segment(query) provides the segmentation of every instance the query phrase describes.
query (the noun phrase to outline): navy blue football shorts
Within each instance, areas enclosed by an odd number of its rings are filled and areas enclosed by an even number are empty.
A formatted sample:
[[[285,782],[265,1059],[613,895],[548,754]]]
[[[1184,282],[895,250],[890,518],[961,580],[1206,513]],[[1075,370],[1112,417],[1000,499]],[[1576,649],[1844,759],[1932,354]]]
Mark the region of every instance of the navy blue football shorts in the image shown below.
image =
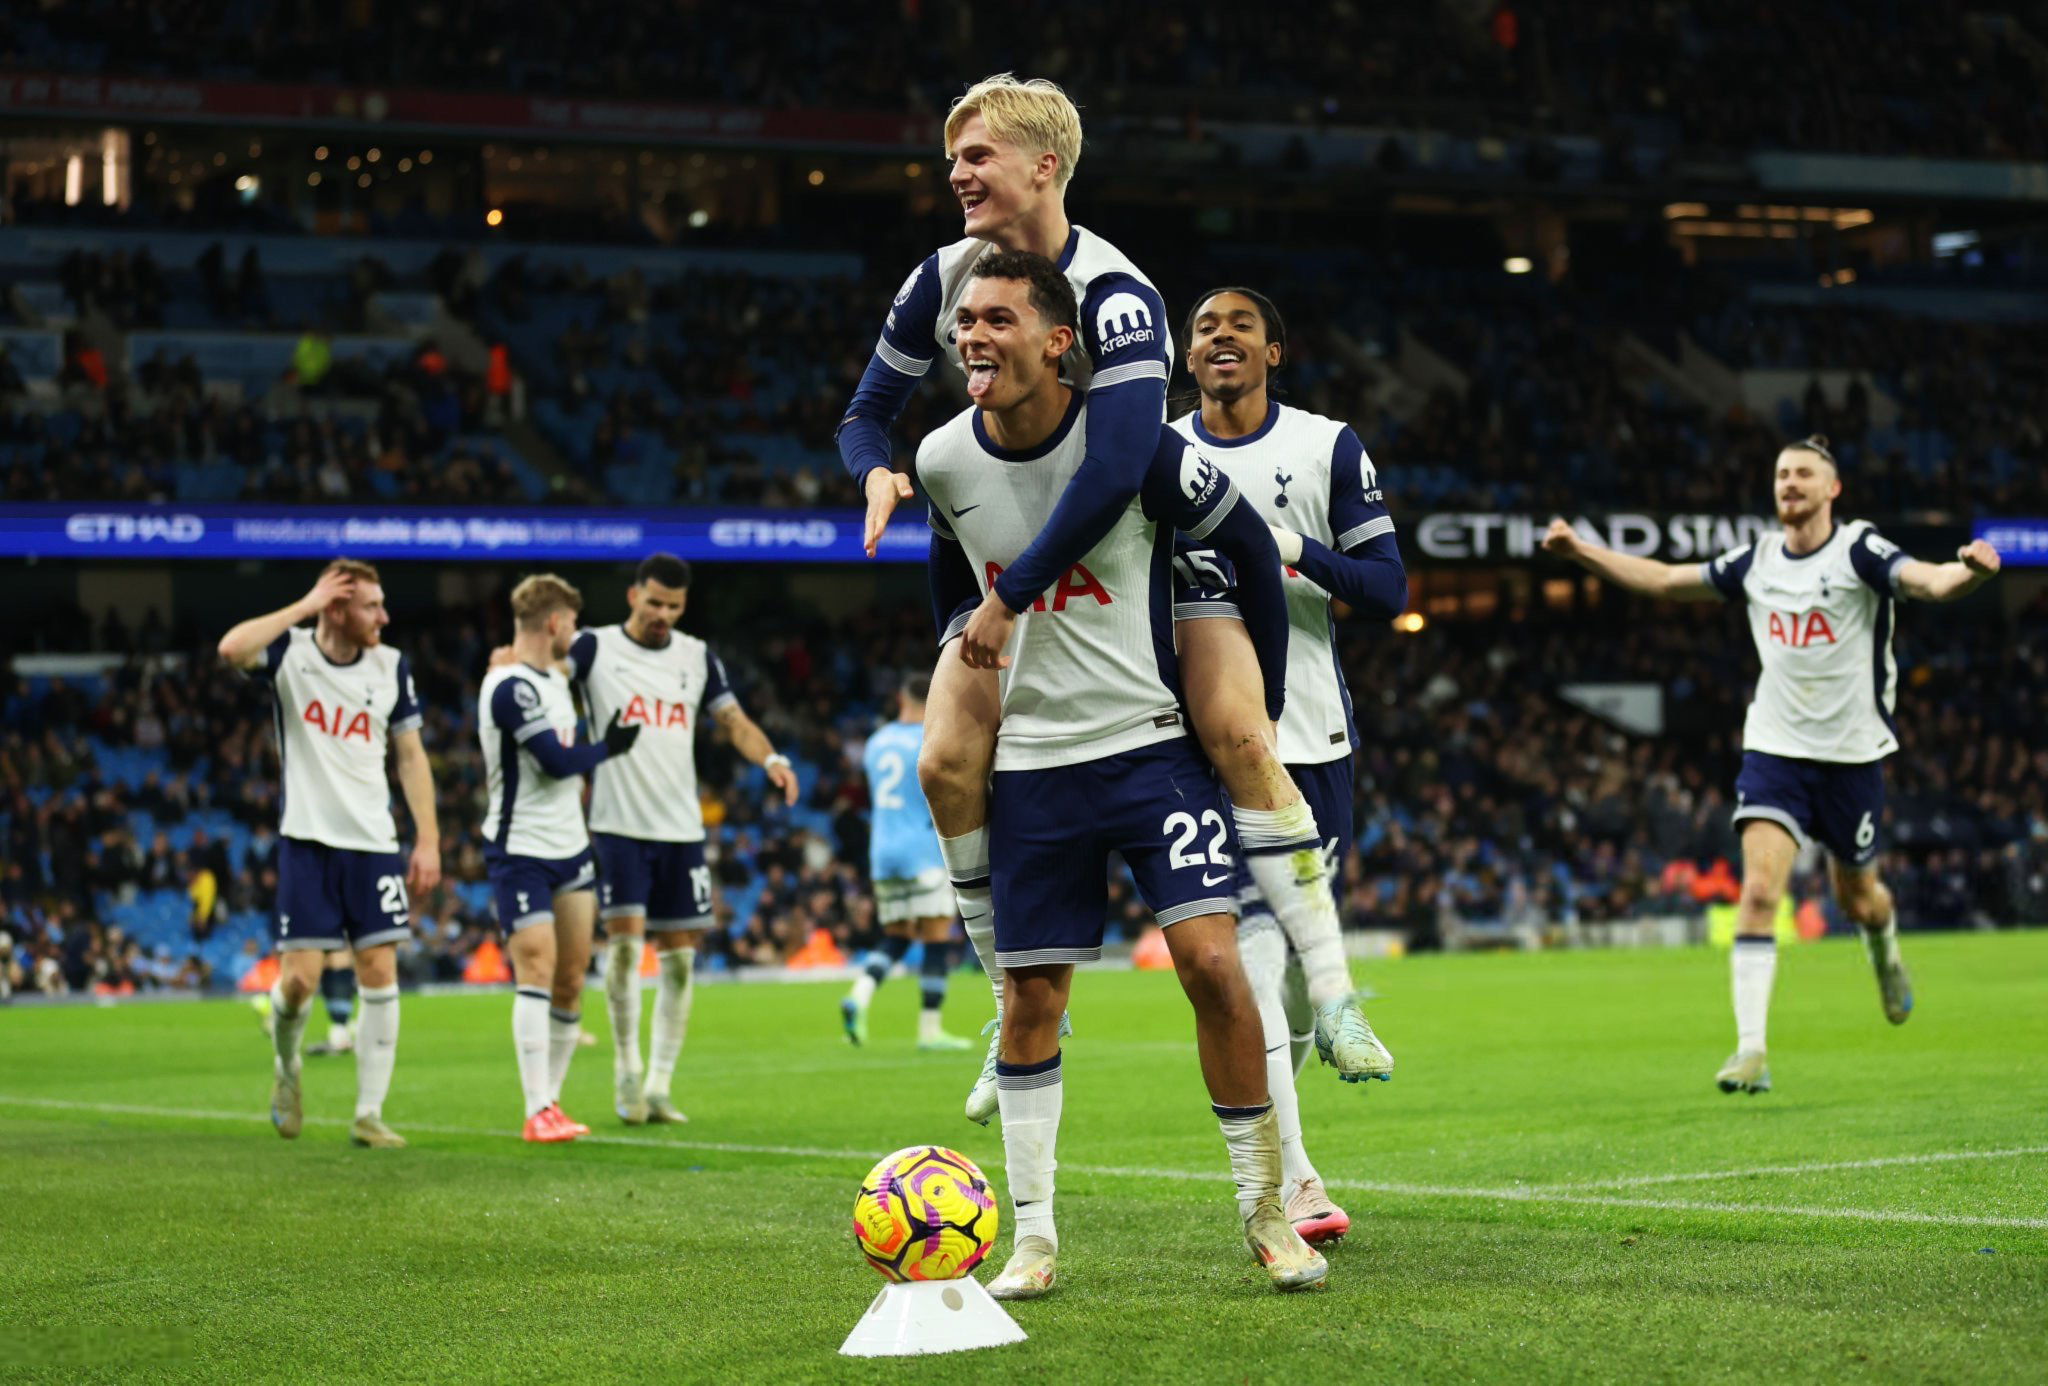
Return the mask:
[[[400,853],[335,848],[303,839],[282,838],[278,853],[277,945],[279,951],[365,948],[393,943],[410,936],[409,905],[405,880],[405,857]]]
[[[1140,894],[1162,928],[1209,913],[1235,916],[1238,870],[1230,819],[1212,769],[1189,738],[1178,738],[1073,766],[995,772],[990,803],[991,882],[997,961],[1006,968],[1078,963],[1099,959],[1103,941],[1111,854],[1123,856]]]
[[[569,858],[549,859],[508,854],[492,844],[484,849],[487,875],[496,909],[499,930],[508,937],[524,928],[553,921],[556,896],[593,889],[596,875],[592,852],[588,848]]]
[[[703,930],[711,925],[713,909],[712,882],[703,841],[673,842],[646,840],[608,833],[591,834],[598,865],[600,916],[606,920],[634,916],[644,917],[648,928],[657,931]]]
[[[1847,764],[1784,757],[1764,752],[1746,750],[1736,784],[1737,804],[1732,820],[1738,825],[1751,820],[1773,821],[1787,830],[1802,846],[1809,840],[1820,842],[1840,863],[1857,868],[1871,863],[1882,849],[1885,794],[1881,761]]]

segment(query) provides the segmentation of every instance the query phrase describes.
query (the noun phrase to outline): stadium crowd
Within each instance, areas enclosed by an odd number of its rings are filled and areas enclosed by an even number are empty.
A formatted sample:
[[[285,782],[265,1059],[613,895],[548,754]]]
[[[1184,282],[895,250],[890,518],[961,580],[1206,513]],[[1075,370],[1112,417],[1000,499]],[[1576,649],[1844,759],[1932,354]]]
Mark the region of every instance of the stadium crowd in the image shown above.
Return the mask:
[[[1358,849],[1344,888],[1347,924],[1392,930],[1422,949],[1498,928],[1534,930],[1699,912],[1734,895],[1737,852],[1728,817],[1746,683],[1755,667],[1738,615],[1715,607],[1687,608],[1688,620],[1644,620],[1646,605],[1610,596],[1592,613],[1433,623],[1418,635],[1349,627],[1342,646],[1358,705]],[[0,813],[8,862],[0,881],[12,985],[50,990],[231,987],[263,957],[274,896],[278,781],[266,693],[205,654],[176,658],[159,620],[114,642],[136,653],[96,682],[15,679],[0,703]],[[900,674],[929,658],[927,617],[911,607],[783,626],[765,642],[718,641],[752,714],[794,758],[805,794],[793,811],[770,803],[757,772],[715,741],[698,749],[720,898],[707,966],[769,965],[846,956],[874,939],[860,750]],[[2048,750],[2048,680],[2048,601],[2011,623],[1905,620],[1900,638],[1902,753],[1888,764],[1891,848],[1884,862],[1909,926],[1962,927],[2037,918],[2048,901]],[[404,965],[410,980],[460,980],[491,933],[481,851],[482,770],[475,729],[476,680],[507,622],[498,603],[450,613],[401,612],[391,637],[414,661],[438,792],[446,885],[419,901]],[[1558,699],[1560,682],[1647,678],[1665,689],[1666,735],[1634,737]],[[1119,882],[1109,912],[1128,940],[1147,922],[1142,904]],[[1802,899],[1824,893],[1811,870],[1796,883]]]
[[[1008,69],[1055,77],[1081,93],[1115,93],[1122,108],[1185,117],[1406,123],[1480,134],[1543,130],[1679,144],[1704,152],[1784,147],[1970,158],[2031,157],[2048,135],[2029,56],[2048,35],[2048,6],[2023,0],[1982,16],[1889,0],[1860,5],[1734,6],[1687,0],[1644,7],[1611,0],[1497,0],[1493,3],[1250,9],[1209,0],[976,11],[897,0],[719,10],[714,25],[702,5],[630,0],[594,12],[549,10],[498,0],[420,6],[397,0],[248,9],[224,0],[87,0],[14,10],[0,17],[0,53],[19,69],[547,93],[809,109],[942,113],[963,73]]]

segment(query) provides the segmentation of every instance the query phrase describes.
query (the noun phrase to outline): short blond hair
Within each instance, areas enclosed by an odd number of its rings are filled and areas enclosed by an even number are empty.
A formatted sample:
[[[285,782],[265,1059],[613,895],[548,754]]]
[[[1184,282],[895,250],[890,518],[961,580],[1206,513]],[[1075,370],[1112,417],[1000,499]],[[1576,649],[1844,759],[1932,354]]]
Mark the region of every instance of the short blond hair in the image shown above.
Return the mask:
[[[980,114],[991,136],[1034,153],[1051,152],[1057,157],[1056,184],[1063,191],[1073,174],[1081,153],[1082,131],[1078,109],[1058,85],[1046,79],[1021,80],[1009,73],[999,73],[978,81],[953,103],[944,125],[944,154],[951,160],[959,128],[971,115]]]
[[[564,609],[580,614],[584,601],[577,588],[566,580],[552,573],[530,575],[515,586],[510,599],[514,617],[523,629],[537,629],[555,610]]]
[[[378,571],[375,566],[365,561],[341,557],[337,557],[328,563],[322,573],[323,577],[331,573],[337,573],[361,582],[380,583]]]

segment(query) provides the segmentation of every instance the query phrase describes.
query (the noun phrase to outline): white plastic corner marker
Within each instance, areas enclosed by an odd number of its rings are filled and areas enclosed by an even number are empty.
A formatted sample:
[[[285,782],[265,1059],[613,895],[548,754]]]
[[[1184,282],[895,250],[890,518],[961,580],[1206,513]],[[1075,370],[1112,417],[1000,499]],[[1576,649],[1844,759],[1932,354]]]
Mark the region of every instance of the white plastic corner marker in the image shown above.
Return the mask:
[[[953,1280],[886,1284],[839,1349],[840,1355],[859,1357],[905,1356],[947,1353],[999,1346],[1025,1341],[1027,1335],[977,1281],[970,1277]]]

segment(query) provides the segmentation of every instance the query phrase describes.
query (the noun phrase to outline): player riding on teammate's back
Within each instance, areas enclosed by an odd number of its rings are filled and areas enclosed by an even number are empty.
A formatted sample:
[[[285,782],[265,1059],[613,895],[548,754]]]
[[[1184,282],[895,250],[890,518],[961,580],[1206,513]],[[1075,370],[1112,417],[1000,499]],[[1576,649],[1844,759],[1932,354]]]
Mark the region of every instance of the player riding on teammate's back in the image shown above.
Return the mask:
[[[1064,190],[1082,150],[1079,113],[1056,85],[1001,75],[977,83],[954,104],[945,126],[947,156],[967,238],[927,258],[906,280],[839,431],[841,456],[867,493],[869,553],[897,502],[912,493],[908,478],[892,473],[887,431],[914,386],[940,354],[961,365],[954,312],[979,261],[1000,250],[1031,252],[1056,262],[1078,304],[1075,338],[1060,366],[1068,383],[1087,401],[1081,460],[1038,533],[981,595],[945,622],[945,639],[959,641],[935,666],[920,775],[956,891],[963,924],[992,980],[998,975],[986,885],[989,869],[987,789],[1001,701],[990,677],[1022,614],[1054,587],[1115,525],[1139,493],[1163,415],[1172,347],[1162,300],[1128,258],[1065,217]],[[1183,690],[1201,745],[1224,778],[1237,831],[1254,855],[1251,869],[1305,963],[1324,1053],[1344,1077],[1383,1076],[1393,1065],[1353,993],[1314,815],[1279,759],[1242,625],[1218,619],[1182,635]],[[965,1108],[970,1119],[986,1122],[995,1112],[997,1032]]]

